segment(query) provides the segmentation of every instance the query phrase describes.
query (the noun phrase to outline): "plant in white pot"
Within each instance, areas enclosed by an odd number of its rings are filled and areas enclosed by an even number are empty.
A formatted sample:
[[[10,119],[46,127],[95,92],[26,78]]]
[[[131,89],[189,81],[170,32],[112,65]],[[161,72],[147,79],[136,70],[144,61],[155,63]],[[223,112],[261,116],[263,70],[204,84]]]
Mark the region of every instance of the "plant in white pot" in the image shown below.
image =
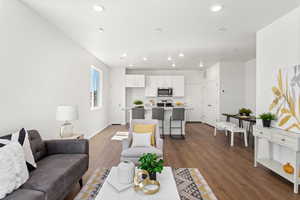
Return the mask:
[[[136,100],[132,103],[136,106],[134,107],[143,107],[143,101],[139,100]]]

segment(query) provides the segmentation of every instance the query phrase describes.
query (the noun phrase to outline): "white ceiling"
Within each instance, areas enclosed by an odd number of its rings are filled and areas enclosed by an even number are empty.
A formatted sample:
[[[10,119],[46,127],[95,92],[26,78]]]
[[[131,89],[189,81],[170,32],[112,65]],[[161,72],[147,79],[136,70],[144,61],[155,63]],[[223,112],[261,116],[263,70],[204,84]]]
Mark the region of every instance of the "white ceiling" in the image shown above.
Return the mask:
[[[206,66],[221,60],[239,60],[244,61],[255,58],[255,32],[299,5],[299,0],[146,0],[21,0],[31,7],[58,27],[83,47],[92,53],[109,66],[114,67],[127,67],[130,63],[136,68],[171,68],[172,62],[176,63],[176,68],[199,68],[199,64],[202,60]],[[224,9],[218,13],[212,13],[209,8],[216,3],[224,4]],[[99,13],[92,10],[95,3],[106,7],[104,12]],[[128,55],[124,60],[119,58],[124,52]],[[179,51],[184,53],[184,58],[178,58]],[[167,61],[167,56],[172,56],[173,62]],[[162,32],[153,31],[157,28],[163,28]],[[143,61],[142,57],[147,57],[149,61]],[[99,31],[100,27],[104,28],[104,33]],[[224,27],[227,31],[219,31]]]

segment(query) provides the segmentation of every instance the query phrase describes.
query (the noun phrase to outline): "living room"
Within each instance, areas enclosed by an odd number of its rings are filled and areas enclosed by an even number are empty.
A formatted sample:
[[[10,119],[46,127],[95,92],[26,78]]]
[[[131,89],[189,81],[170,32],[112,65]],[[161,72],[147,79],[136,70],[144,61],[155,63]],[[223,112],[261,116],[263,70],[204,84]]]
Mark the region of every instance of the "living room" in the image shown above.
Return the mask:
[[[277,2],[266,0],[262,1],[232,2],[227,0],[213,1],[156,1],[142,2],[137,0],[127,1],[80,0],[75,2],[67,0],[0,0],[1,47],[0,72],[1,107],[0,130],[0,200],[57,200],[172,199],[176,200],[217,199],[223,200],[246,199],[299,199],[298,191],[300,167],[300,89],[299,77],[300,63],[300,2],[296,0]]]

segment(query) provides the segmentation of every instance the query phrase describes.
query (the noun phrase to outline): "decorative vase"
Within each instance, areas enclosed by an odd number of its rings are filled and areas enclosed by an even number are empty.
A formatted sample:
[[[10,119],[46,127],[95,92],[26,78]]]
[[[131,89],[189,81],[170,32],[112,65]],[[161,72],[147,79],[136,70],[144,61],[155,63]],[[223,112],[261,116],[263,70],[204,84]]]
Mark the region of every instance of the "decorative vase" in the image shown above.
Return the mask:
[[[264,120],[263,118],[262,123],[263,121],[263,127],[270,128],[271,122],[271,120]]]
[[[134,163],[127,161],[122,161],[118,166],[118,172],[117,170],[118,175],[119,183],[124,184],[128,184],[133,182],[133,180],[135,172],[135,167]]]
[[[286,163],[288,164],[283,165],[283,169],[286,173],[291,174],[295,173],[294,172],[294,169],[292,165],[290,163]]]

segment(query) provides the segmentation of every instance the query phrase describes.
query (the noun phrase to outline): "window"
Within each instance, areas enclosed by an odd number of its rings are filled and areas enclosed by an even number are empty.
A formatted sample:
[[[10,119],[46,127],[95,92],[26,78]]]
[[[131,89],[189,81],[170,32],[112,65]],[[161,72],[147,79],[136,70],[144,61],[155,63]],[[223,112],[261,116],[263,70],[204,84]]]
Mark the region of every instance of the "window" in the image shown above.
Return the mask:
[[[98,109],[102,107],[102,96],[103,90],[102,92],[103,84],[103,72],[99,69],[94,66],[91,66],[90,71],[90,104],[91,110],[93,110]]]

